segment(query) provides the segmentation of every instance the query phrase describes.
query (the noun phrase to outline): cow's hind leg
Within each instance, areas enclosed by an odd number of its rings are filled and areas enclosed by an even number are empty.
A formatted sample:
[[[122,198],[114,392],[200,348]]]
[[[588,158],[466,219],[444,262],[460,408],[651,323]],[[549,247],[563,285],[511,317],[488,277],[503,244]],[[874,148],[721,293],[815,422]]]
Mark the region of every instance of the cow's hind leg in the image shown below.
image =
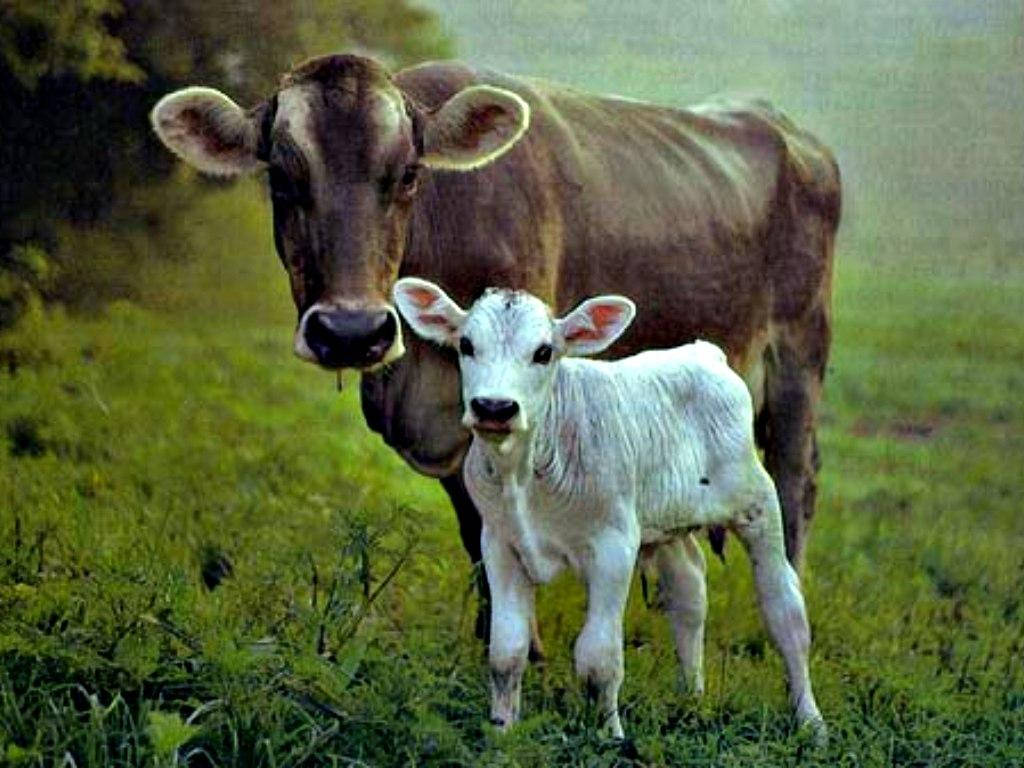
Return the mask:
[[[476,637],[487,643],[490,637],[491,601],[490,587],[485,569],[480,565],[482,560],[481,543],[481,518],[465,487],[461,469],[454,474],[441,479],[441,483],[449,497],[456,513],[462,543],[472,563],[476,566],[476,585],[480,601],[477,611],[474,628]],[[530,659],[534,661],[543,661],[544,654],[535,617],[531,614],[530,627],[531,632]]]
[[[785,556],[781,516],[777,499],[771,480],[758,465],[753,474],[752,491],[734,517],[732,527],[743,543],[751,559],[758,602],[764,623],[785,664],[789,688],[789,698],[798,722],[811,726],[821,741],[825,736],[825,727],[813,695],[809,673],[810,630],[798,575]]]
[[[765,453],[765,464],[777,487],[783,514],[787,558],[798,571],[802,566],[809,527],[815,511],[818,461],[815,432],[817,411],[829,342],[829,325],[827,307],[823,304],[812,310],[798,325],[780,327],[772,344],[765,385],[765,404],[758,420],[758,436]]]
[[[680,662],[683,682],[687,689],[698,694],[703,693],[704,686],[703,665],[704,632],[707,609],[706,578],[706,562],[702,551],[694,536],[689,534],[681,538],[659,545],[655,551],[654,556],[659,576],[659,600],[671,623],[678,657]]]

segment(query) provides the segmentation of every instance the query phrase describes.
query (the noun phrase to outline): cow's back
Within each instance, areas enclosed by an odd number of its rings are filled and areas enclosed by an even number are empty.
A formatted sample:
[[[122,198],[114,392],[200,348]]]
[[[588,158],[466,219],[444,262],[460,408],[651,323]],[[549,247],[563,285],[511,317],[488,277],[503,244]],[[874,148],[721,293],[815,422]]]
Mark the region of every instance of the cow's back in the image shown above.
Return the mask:
[[[531,126],[522,142],[492,167],[470,174],[435,174],[446,219],[463,223],[449,226],[428,268],[469,301],[487,285],[504,284],[531,290],[565,311],[585,297],[613,290],[640,299],[640,312],[634,328],[614,350],[617,357],[645,348],[674,346],[701,334],[736,354],[771,312],[776,283],[786,295],[781,310],[790,313],[813,298],[829,270],[818,242],[793,252],[791,235],[807,204],[823,213],[813,226],[834,231],[838,216],[838,174],[827,150],[764,102],[714,102],[687,109],[674,109],[621,98],[597,96],[557,84],[446,63],[416,67],[395,76],[400,85],[429,107],[435,107],[463,87],[483,82],[514,90],[531,104]]]

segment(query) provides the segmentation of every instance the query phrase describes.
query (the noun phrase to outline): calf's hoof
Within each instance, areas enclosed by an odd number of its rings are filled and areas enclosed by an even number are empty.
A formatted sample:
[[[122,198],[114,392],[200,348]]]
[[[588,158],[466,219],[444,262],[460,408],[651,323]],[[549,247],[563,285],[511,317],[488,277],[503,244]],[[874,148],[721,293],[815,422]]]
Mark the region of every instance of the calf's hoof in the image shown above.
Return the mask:
[[[823,719],[820,715],[816,717],[809,718],[800,723],[799,728],[799,732],[801,735],[805,734],[816,748],[822,749],[828,746],[828,729]]]

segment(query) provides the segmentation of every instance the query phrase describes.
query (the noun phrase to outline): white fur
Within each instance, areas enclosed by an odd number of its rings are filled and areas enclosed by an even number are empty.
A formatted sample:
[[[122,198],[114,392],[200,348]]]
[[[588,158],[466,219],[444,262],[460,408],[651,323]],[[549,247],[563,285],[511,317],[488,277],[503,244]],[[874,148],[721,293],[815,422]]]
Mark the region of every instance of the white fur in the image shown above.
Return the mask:
[[[492,588],[492,719],[505,728],[518,718],[520,677],[525,666],[534,589],[568,566],[581,576],[588,589],[587,619],[575,646],[576,670],[592,685],[607,726],[614,736],[623,736],[616,701],[623,674],[622,619],[632,575],[641,548],[658,566],[665,608],[671,620],[685,679],[698,692],[703,686],[702,650],[706,604],[703,554],[690,532],[707,525],[727,525],[740,537],[752,557],[758,600],[765,623],[786,664],[791,700],[800,723],[809,723],[822,738],[824,727],[811,688],[808,671],[809,630],[798,578],[785,557],[780,509],[774,485],[759,462],[753,438],[751,396],[718,347],[701,341],[672,349],[647,352],[612,363],[561,357],[567,348],[561,333],[587,305],[614,308],[617,296],[591,300],[562,320],[555,320],[543,303],[530,295],[489,291],[465,314],[434,285],[430,306],[443,306],[450,321],[439,341],[457,346],[457,339],[469,337],[475,347],[473,357],[460,356],[464,402],[480,397],[511,399],[521,406],[507,435],[476,433],[464,466],[466,486],[483,519],[483,560]],[[400,298],[407,286],[422,292],[429,283],[398,281],[395,302],[417,333],[421,325]],[[533,350],[551,342],[558,352],[548,366],[532,362]],[[604,326],[604,347],[625,329],[625,323]],[[468,406],[464,423],[477,427]]]

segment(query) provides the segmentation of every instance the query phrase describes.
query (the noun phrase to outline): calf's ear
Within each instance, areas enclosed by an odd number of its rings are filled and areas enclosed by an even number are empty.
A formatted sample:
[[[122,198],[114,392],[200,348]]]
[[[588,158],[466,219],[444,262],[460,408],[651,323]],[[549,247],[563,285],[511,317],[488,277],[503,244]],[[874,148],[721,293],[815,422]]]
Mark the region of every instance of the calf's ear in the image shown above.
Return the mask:
[[[395,305],[408,324],[417,335],[425,339],[442,345],[453,346],[467,314],[438,286],[428,281],[408,276],[397,281],[392,292]]]
[[[498,158],[514,145],[528,128],[530,119],[530,107],[520,96],[508,90],[482,85],[469,87],[457,93],[428,118],[424,130],[424,153],[420,161],[426,166],[443,170],[468,171],[478,168]]]
[[[214,89],[202,87],[189,87],[164,96],[151,111],[150,118],[153,129],[165,146],[186,162],[205,174],[229,177],[249,173],[262,168],[265,164],[256,157],[258,137],[255,120],[226,95]]]
[[[606,349],[623,333],[633,320],[636,311],[634,303],[630,299],[620,296],[600,296],[585,301],[563,318],[556,321],[556,330],[564,342],[565,354],[575,356],[584,356],[596,354]]]

